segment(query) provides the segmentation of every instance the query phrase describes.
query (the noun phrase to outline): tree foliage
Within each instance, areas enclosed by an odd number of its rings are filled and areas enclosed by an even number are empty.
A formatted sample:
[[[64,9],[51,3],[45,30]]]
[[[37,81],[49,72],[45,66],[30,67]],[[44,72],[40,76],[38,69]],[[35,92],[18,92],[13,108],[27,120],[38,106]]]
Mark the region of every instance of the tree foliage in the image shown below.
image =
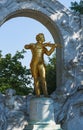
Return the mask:
[[[51,94],[54,90],[55,92],[56,86],[56,60],[55,53],[52,58],[49,58],[49,62],[46,66],[46,77],[47,85],[48,93]]]
[[[27,69],[24,65],[23,67],[22,63],[19,61],[24,58],[24,55],[22,55],[26,52],[23,50],[21,52],[17,51],[15,55],[13,56],[9,53],[5,55],[5,57],[2,56],[2,52],[0,50],[0,91],[3,92],[8,88],[12,88],[16,90],[17,94],[21,94],[23,95],[27,94],[32,90],[31,83],[31,76],[30,69]]]
[[[9,53],[4,56],[3,58],[1,50],[0,52],[0,91],[4,93],[5,90],[9,88],[11,88],[15,89],[17,94],[23,95],[27,95],[28,93],[33,92],[32,85],[32,78],[31,74],[30,69],[27,69],[26,66],[23,66],[20,60],[24,58],[24,54],[25,52],[23,49],[20,53],[18,50],[14,56],[13,56]],[[47,85],[48,93],[51,94],[56,88],[56,59],[54,54],[52,58],[49,58],[49,62],[46,66],[46,77]]]
[[[78,12],[79,14],[83,14],[83,1],[80,1],[78,4],[75,0],[75,2],[71,2],[71,7],[69,8],[75,12]]]

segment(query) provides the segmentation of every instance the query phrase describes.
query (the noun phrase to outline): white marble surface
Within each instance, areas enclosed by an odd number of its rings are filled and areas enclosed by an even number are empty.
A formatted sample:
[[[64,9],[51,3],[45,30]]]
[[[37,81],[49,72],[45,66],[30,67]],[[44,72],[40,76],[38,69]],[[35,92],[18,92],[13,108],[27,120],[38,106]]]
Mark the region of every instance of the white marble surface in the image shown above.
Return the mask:
[[[15,90],[8,89],[6,92],[6,95],[4,95],[0,94],[0,130],[17,130],[15,129],[22,130],[26,130],[28,123],[30,123],[30,127],[34,126],[36,130],[39,127],[38,124],[41,126],[47,124],[48,128],[50,125],[48,124],[50,124],[54,125],[55,130],[58,130],[60,126],[55,124],[61,124],[61,126],[63,129],[64,130],[71,130],[73,129],[78,130],[82,130],[83,128],[83,90],[79,90],[73,94],[72,95],[68,95],[68,97],[58,95],[55,93],[51,95],[51,98],[53,99],[45,99],[43,96],[43,100],[39,99],[37,99],[37,102],[35,97],[30,95],[30,96],[25,97],[14,95]],[[10,92],[12,93],[10,99]],[[12,103],[9,102],[10,101],[11,98]],[[31,107],[30,104],[30,100],[31,102]],[[6,103],[8,104],[5,103],[8,102],[10,103]],[[49,117],[49,118],[46,117],[50,116]],[[64,98],[64,102],[63,100]],[[50,105],[52,106],[49,106]]]
[[[26,130],[61,130],[60,125],[61,124],[56,125],[54,118],[54,103],[52,99],[50,98],[43,97],[37,98],[39,97],[33,97],[30,101],[30,105],[29,107],[30,111],[28,112],[30,112],[29,116],[30,116],[29,120],[29,124],[28,125],[25,129]]]
[[[41,98],[33,98],[30,102],[30,121],[34,122],[32,121],[38,122],[49,123],[51,121],[52,122],[53,121],[54,123],[54,113],[53,100],[49,98],[43,98],[45,97]]]
[[[8,89],[5,93],[5,95],[0,94],[0,130],[32,130],[33,127],[33,130],[42,130],[40,129],[46,130],[50,129],[51,130],[61,130],[60,125],[61,124],[56,125],[54,118],[54,103],[52,99],[50,98],[43,98],[45,97],[39,98],[34,97],[36,96],[30,95],[25,97],[21,96],[19,96],[15,95],[15,90],[12,89]]]

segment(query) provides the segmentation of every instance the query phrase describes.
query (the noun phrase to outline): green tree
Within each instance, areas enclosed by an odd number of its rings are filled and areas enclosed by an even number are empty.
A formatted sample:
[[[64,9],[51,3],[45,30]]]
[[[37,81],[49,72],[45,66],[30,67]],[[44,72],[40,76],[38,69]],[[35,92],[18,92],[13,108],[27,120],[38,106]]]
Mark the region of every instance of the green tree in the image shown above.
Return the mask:
[[[78,12],[79,14],[83,14],[83,1],[80,1],[79,3],[75,1],[76,2],[71,2],[71,6],[70,9],[74,11],[74,12]]]
[[[2,56],[2,52],[0,50],[0,91],[4,93],[4,91],[8,88],[12,88],[16,90],[17,94],[25,95],[29,93],[31,90],[32,92],[31,80],[31,76],[30,69],[27,69],[25,65],[24,67],[20,61],[21,60],[25,57],[24,56],[23,54],[26,52],[23,50],[21,52],[17,51],[15,55],[13,56],[9,53],[5,55],[5,57]]]
[[[47,85],[48,93],[51,94],[54,90],[55,92],[56,86],[56,59],[55,54],[51,57],[53,58],[49,58],[49,62],[46,66],[46,77]]]

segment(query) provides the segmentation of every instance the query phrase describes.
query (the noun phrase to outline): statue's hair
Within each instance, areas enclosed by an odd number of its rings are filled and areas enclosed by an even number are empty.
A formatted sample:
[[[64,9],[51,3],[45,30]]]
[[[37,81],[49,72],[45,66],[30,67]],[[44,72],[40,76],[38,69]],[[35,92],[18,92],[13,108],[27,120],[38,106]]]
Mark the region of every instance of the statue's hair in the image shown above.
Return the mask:
[[[38,33],[40,34],[36,35],[36,39],[38,42],[41,38],[41,34],[43,36],[45,35],[42,33]]]

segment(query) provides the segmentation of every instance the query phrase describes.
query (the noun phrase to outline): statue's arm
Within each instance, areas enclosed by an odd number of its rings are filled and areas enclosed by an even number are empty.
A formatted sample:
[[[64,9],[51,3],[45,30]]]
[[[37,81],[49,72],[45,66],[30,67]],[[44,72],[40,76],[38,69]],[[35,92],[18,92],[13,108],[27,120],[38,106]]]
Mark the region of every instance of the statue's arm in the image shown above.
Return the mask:
[[[32,49],[33,45],[34,44],[27,44],[23,47],[26,49]]]
[[[44,47],[44,53],[49,56],[52,54],[55,49],[55,47],[53,45],[50,50],[46,50],[48,49]]]
[[[48,42],[50,43],[44,43],[44,46],[53,47],[58,48],[56,47],[61,48],[62,48],[62,45],[60,44],[55,44]]]
[[[44,51],[46,55],[50,56],[53,52],[55,49],[55,48],[59,47],[57,48],[62,48],[61,44],[57,44],[45,43],[44,45]],[[47,46],[52,48],[49,50],[46,49],[48,48],[45,48]]]

